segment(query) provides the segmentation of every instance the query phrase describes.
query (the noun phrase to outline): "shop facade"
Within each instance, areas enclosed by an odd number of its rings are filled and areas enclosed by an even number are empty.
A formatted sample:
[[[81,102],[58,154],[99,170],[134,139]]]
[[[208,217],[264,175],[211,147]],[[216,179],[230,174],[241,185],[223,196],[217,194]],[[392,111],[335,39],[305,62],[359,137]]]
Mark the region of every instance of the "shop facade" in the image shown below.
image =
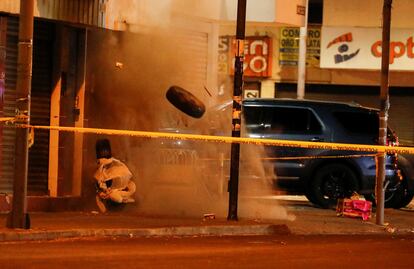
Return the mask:
[[[379,108],[381,44],[382,2],[371,0],[361,2],[356,0],[350,1],[334,0],[314,1],[310,0],[309,16],[307,38],[306,77],[305,98],[322,100],[356,102],[366,106]],[[414,138],[414,124],[411,118],[414,113],[413,108],[410,104],[414,101],[414,78],[413,39],[412,30],[414,25],[408,13],[414,6],[413,1],[397,0],[393,2],[392,16],[390,78],[390,97],[391,103],[389,124],[397,133],[402,144],[413,144]],[[299,28],[286,26],[267,27],[248,23],[246,30],[246,37],[259,39],[267,37],[271,39],[270,60],[270,75],[251,77],[248,73],[245,77],[245,97],[282,97],[297,98],[296,86],[298,74],[299,42]],[[222,25],[220,29],[220,36],[234,35],[231,28]],[[256,89],[254,94],[249,93],[253,81]],[[227,69],[227,73],[231,75],[231,70]]]
[[[35,19],[34,28],[33,53],[33,65],[31,99],[31,124],[45,126],[65,123],[69,126],[74,126],[76,119],[72,111],[76,107],[75,102],[79,93],[79,67],[77,63],[81,39],[84,38],[85,32],[82,28],[68,26],[40,19]],[[73,150],[73,140],[62,137],[59,144],[58,134],[50,133],[44,130],[36,130],[34,137],[35,143],[29,150],[28,191],[29,195],[49,195],[52,191],[56,196],[58,190],[53,188],[48,178],[51,177],[55,179],[55,188],[58,181],[69,182],[67,178],[57,174],[57,168],[53,174],[53,167],[59,167],[57,154]],[[3,96],[2,117],[14,117],[16,104],[15,92],[17,79],[17,52],[19,21],[18,16],[10,15],[1,15],[2,25],[2,29],[5,47],[5,56],[3,60],[4,88]],[[15,128],[4,126],[2,132],[2,170],[0,184],[0,192],[10,193],[13,185],[15,153]],[[65,190],[61,189],[60,193],[70,193],[69,186]],[[58,46],[63,43],[69,44],[72,46]],[[57,147],[49,147],[55,143]]]
[[[179,55],[185,55],[184,62],[192,72],[177,72],[176,80],[185,83],[183,87],[193,89],[197,88],[204,92],[204,87],[211,90],[217,83],[217,60],[218,0],[213,4],[207,1],[197,6],[189,1],[183,6],[181,1],[166,1],[154,3],[140,0],[136,1],[79,0],[73,1],[60,0],[58,1],[35,1],[35,19],[33,49],[33,70],[31,96],[31,124],[45,126],[90,127],[110,127],[97,124],[94,120],[97,110],[93,105],[97,89],[94,83],[102,78],[94,78],[94,70],[87,72],[88,64],[93,61],[93,50],[88,49],[88,40],[97,40],[95,33],[103,32],[110,36],[121,37],[131,35],[137,36],[143,40],[151,38],[153,32],[159,31],[167,25],[172,26],[170,34],[175,36],[169,40],[178,44],[180,49]],[[35,143],[29,150],[28,195],[53,197],[82,196],[85,186],[93,186],[90,181],[95,167],[95,141],[80,133],[35,130]],[[19,14],[19,1],[9,1],[0,2],[0,90],[1,96],[0,111],[1,117],[15,117],[15,93],[17,74],[17,53]],[[3,127],[0,136],[2,152],[1,156],[0,193],[11,194],[13,189],[15,148],[15,133],[12,127]],[[122,65],[122,58],[110,63],[110,70],[117,62],[119,71]],[[207,16],[203,16],[203,9],[207,6],[211,7]],[[161,56],[157,60],[162,61],[162,54],[167,51],[153,49]],[[149,79],[142,73],[139,81]],[[105,58],[108,50],[98,57]],[[156,76],[161,76],[163,72],[158,72]],[[155,75],[153,81],[158,81]]]

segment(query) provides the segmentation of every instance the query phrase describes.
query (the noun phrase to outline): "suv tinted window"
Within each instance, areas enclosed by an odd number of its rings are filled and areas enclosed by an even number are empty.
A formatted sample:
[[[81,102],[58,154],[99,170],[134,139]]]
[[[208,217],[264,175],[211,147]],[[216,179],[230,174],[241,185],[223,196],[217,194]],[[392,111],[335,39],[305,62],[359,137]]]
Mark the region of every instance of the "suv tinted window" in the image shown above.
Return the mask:
[[[271,130],[283,130],[284,133],[315,133],[320,132],[321,128],[317,120],[311,111],[307,109],[299,108],[276,107],[271,109]]]
[[[264,108],[262,107],[244,107],[243,110],[243,114],[245,121],[247,130],[248,129],[254,131],[260,129],[260,128],[265,126],[266,123],[264,115]]]
[[[333,115],[338,121],[348,132],[356,134],[362,134],[377,135],[379,130],[379,122],[378,115],[374,113],[358,112],[334,112]]]
[[[321,132],[321,125],[312,111],[304,108],[282,107],[244,107],[244,115],[246,122],[247,129],[257,129],[266,130],[266,132],[277,133],[291,133],[312,134]]]

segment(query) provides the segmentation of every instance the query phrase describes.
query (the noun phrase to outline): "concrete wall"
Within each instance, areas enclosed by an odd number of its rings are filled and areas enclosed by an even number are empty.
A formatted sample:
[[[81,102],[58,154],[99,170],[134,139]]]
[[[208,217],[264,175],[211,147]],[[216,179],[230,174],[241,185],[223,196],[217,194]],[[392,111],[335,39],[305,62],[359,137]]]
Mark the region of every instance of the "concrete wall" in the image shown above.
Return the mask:
[[[149,26],[166,24],[170,23],[173,17],[189,17],[213,21],[219,21],[223,23],[228,23],[235,24],[237,13],[237,1],[231,0],[161,0],[155,1],[151,0],[108,0],[106,4],[106,28],[117,30],[125,30],[126,27],[143,26]],[[304,14],[298,14],[297,7],[305,5],[305,0],[261,0],[256,2],[252,1],[247,1],[246,17],[247,21],[271,26],[282,25],[301,26],[304,22]]]
[[[326,26],[348,26],[377,27],[381,27],[382,23],[382,14],[383,0],[324,0],[323,23]],[[392,19],[392,27],[399,28],[414,28],[414,20],[412,19],[412,15],[414,8],[414,1],[410,0],[393,0]]]
[[[247,1],[246,14],[246,20],[249,22],[259,23],[269,25],[285,24],[295,26],[300,26],[304,25],[305,17],[304,13],[300,14],[298,11],[298,5],[303,7],[306,5],[305,0],[259,0],[253,1]],[[231,0],[222,0],[220,8],[220,21],[236,21],[237,15],[237,1]]]
[[[104,4],[105,0],[34,0],[34,16],[42,18],[57,20],[79,24],[89,25],[99,27],[105,27],[104,22]],[[13,14],[19,14],[20,10],[20,0],[0,0],[0,11]]]
[[[188,0],[159,0],[155,1],[151,0],[108,0],[106,7],[106,24],[107,28],[117,30],[129,30],[133,32],[141,31],[147,27],[160,27],[170,25],[175,17],[188,17],[200,19],[217,21],[219,17],[220,5],[221,0],[200,0],[196,1]]]

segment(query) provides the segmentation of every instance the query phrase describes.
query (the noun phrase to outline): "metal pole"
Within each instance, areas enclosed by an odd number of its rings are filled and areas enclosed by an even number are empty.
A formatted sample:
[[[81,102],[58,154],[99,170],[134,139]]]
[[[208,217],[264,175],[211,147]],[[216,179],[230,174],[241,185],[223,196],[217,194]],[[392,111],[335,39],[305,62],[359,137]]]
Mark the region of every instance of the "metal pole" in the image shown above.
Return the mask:
[[[392,0],[384,0],[383,9],[383,19],[382,42],[382,51],[381,74],[380,110],[379,119],[379,145],[386,145],[387,131],[388,111],[390,106],[389,99],[389,67],[390,35],[391,14]],[[384,193],[385,171],[385,162],[386,154],[382,153],[377,156],[377,167],[376,190],[376,224],[380,225],[384,225]]]
[[[297,92],[297,99],[304,99],[305,93],[306,68],[306,64],[307,38],[307,22],[308,18],[309,0],[306,0],[306,5],[305,22],[303,27],[300,27],[299,46],[298,70]]]
[[[234,77],[233,105],[232,120],[232,137],[240,137],[241,123],[241,106],[242,98],[243,76],[244,45],[245,33],[246,9],[247,0],[238,0],[237,17],[236,42],[235,68]],[[239,175],[240,143],[231,143],[230,177],[228,189],[229,193],[229,201],[228,220],[237,220],[238,193]]]
[[[19,123],[30,124],[30,99],[32,71],[32,62],[34,11],[34,0],[20,0],[20,6],[19,27],[18,48],[17,71],[16,98],[16,115]],[[26,212],[27,208],[27,203],[26,199],[27,191],[28,161],[28,146],[29,130],[26,128],[16,128],[15,157],[15,175],[13,187],[13,201],[12,208],[7,225],[10,228],[30,228],[30,221]]]

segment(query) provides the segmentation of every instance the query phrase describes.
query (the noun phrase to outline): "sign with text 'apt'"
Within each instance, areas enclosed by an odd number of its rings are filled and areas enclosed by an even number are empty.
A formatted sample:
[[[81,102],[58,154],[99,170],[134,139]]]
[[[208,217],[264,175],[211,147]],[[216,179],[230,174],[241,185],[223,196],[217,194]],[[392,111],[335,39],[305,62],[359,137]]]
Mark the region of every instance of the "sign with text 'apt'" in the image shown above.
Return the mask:
[[[320,68],[354,69],[381,70],[382,45],[382,28],[343,27],[322,27],[321,54]],[[390,41],[390,70],[397,70],[414,71],[414,31],[409,29],[392,29]]]

